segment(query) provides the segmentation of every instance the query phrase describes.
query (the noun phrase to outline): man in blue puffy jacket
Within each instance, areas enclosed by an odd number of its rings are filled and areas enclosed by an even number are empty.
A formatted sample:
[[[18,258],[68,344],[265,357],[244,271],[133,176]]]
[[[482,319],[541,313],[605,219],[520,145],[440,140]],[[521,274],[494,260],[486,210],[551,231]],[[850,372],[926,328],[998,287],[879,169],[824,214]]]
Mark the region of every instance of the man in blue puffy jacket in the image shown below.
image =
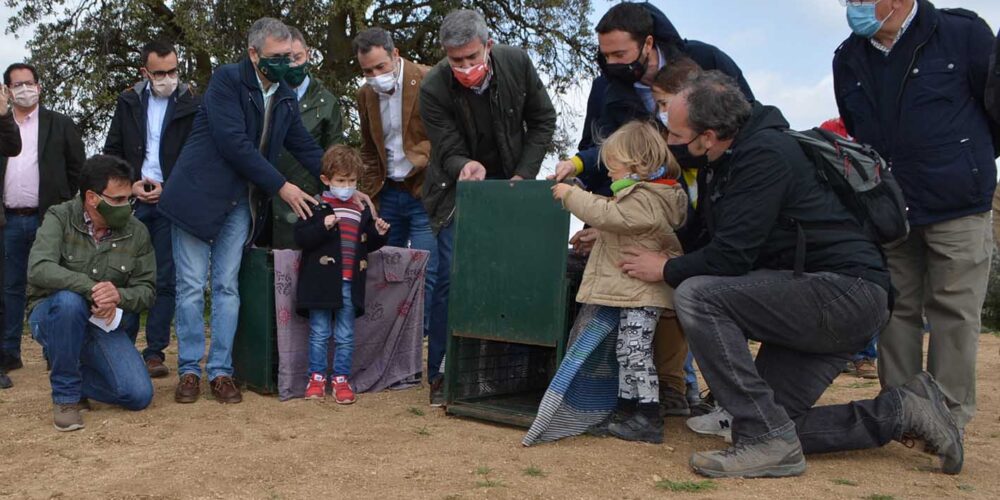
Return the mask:
[[[833,61],[836,100],[848,132],[859,142],[870,144],[888,161],[906,197],[911,233],[906,240],[885,250],[897,295],[891,320],[880,336],[878,370],[883,387],[898,387],[923,370],[923,312],[931,329],[927,368],[949,398],[950,409],[960,429],[969,422],[975,411],[975,370],[981,311],[987,286],[993,242],[990,211],[996,180],[995,152],[990,121],[983,103],[993,37],[990,27],[973,12],[962,9],[937,9],[927,0],[846,1],[847,19],[853,32],[838,49]]]

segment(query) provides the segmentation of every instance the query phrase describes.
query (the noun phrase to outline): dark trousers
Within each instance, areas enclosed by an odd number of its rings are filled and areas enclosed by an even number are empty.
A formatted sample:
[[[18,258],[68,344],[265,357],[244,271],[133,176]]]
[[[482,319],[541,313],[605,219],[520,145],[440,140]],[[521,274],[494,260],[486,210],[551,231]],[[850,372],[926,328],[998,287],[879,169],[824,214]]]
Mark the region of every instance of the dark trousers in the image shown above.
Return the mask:
[[[135,207],[135,216],[147,227],[154,250],[157,270],[156,275],[156,298],[148,313],[146,324],[146,335],[147,347],[141,352],[144,360],[156,357],[165,362],[164,350],[168,347],[170,340],[170,327],[174,314],[176,296],[175,289],[176,278],[173,258],[171,232],[172,223],[160,213],[156,204],[149,204],[137,201]],[[135,343],[139,327],[138,315],[133,315],[124,326],[126,334]]]
[[[813,406],[843,367],[885,325],[889,317],[886,291],[869,281],[832,273],[807,273],[796,278],[791,271],[758,270],[739,277],[700,276],[688,279],[676,289],[675,308],[703,375],[718,402],[733,415],[733,441],[751,443],[766,440],[795,429],[806,454],[879,447],[900,436],[901,399],[896,390],[885,391],[874,399],[829,406]],[[762,343],[755,361],[747,345],[747,339]]]
[[[13,358],[21,358],[21,339],[23,335],[26,300],[27,268],[30,250],[40,223],[39,215],[19,215],[9,211],[6,214],[6,225],[3,232],[4,246],[4,330],[3,347],[7,355]]]
[[[435,286],[432,297],[431,312],[428,331],[428,380],[432,380],[440,374],[441,365],[446,352],[448,333],[448,297],[450,289],[450,276],[454,238],[454,222],[441,228],[437,235],[437,251],[438,255]]]

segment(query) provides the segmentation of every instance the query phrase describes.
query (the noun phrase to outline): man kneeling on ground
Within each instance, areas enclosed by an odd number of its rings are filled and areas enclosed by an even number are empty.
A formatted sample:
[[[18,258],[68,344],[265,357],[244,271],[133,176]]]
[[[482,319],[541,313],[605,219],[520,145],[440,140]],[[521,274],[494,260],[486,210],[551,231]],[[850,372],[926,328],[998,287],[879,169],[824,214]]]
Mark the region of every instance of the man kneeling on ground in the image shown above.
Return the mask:
[[[806,471],[805,454],[874,448],[895,440],[922,439],[926,450],[940,455],[945,473],[958,474],[963,464],[962,439],[935,379],[923,372],[901,386],[885,390],[873,399],[829,406],[813,406],[853,354],[861,350],[888,321],[891,289],[889,274],[879,250],[828,185],[820,184],[814,166],[793,137],[784,132],[789,126],[777,108],[748,102],[730,78],[711,70],[696,78],[668,104],[668,145],[682,167],[698,169],[699,213],[708,229],[710,241],[700,249],[671,259],[645,250],[628,251],[623,269],[634,277],[649,281],[664,280],[676,289],[675,308],[700,369],[718,402],[733,415],[731,449],[693,453],[690,463],[695,472],[712,477],[793,476]],[[755,359],[746,343],[749,338],[761,343]]]
[[[146,408],[152,400],[153,388],[143,360],[126,333],[121,315],[134,315],[149,307],[154,299],[155,259],[147,229],[132,213],[131,171],[127,163],[113,156],[99,155],[88,159],[81,172],[79,197],[49,208],[30,252],[28,276],[29,322],[33,337],[40,343],[51,366],[50,377],[54,407],[54,425],[58,431],[70,431],[84,428],[80,411],[91,409],[87,398],[135,411]]]

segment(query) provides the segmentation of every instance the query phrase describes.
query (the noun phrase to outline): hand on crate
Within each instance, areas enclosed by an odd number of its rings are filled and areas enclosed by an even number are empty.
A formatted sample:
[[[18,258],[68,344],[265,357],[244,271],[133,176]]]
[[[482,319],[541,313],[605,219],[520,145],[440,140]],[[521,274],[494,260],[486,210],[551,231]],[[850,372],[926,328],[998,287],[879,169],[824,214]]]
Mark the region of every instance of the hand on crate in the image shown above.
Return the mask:
[[[474,161],[470,161],[464,165],[464,166],[460,173],[458,180],[461,181],[480,181],[485,179],[486,175],[486,169],[480,162]]]
[[[553,185],[551,189],[553,194],[554,199],[559,200],[563,200],[568,192],[574,187],[569,184],[562,183],[558,183]]]

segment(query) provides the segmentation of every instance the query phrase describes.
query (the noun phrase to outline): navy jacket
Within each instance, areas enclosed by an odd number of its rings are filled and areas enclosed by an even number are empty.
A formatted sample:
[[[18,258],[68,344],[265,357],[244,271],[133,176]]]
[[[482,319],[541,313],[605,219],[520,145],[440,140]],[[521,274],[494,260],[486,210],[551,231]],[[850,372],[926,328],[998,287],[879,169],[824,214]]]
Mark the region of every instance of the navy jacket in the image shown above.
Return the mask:
[[[921,226],[988,211],[996,184],[995,156],[989,120],[983,103],[988,66],[994,38],[990,28],[975,13],[962,9],[937,9],[927,0],[920,0],[917,15],[886,58],[867,39],[853,34],[837,49],[833,62],[836,101],[848,131],[858,142],[870,144],[889,162],[905,196],[911,225]]]
[[[212,243],[227,216],[243,198],[248,197],[250,183],[269,197],[275,195],[286,181],[274,166],[283,147],[315,176],[319,175],[323,151],[302,124],[295,92],[282,83],[273,97],[268,146],[262,155],[259,149],[264,113],[263,97],[252,62],[245,59],[239,63],[220,66],[214,73],[194,122],[193,128],[161,197],[159,208],[164,215],[180,228],[204,241]],[[256,211],[253,235],[263,227],[263,212],[252,202],[251,209]]]
[[[633,86],[607,79],[602,74],[593,81],[589,98],[578,155],[584,163],[584,172],[580,177],[587,185],[589,190],[606,195],[610,195],[610,183],[606,170],[599,162],[599,149],[596,138],[607,137],[625,123],[637,119],[655,121],[655,113],[650,113]],[[740,69],[730,57],[715,46],[698,41],[683,39],[663,12],[648,2],[640,4],[649,11],[653,18],[656,45],[662,53],[669,54],[678,50],[706,70],[718,70],[734,78],[750,102],[755,98]]]
[[[147,112],[149,99],[148,80],[143,80],[119,95],[115,111],[104,147],[104,153],[117,156],[127,161],[132,166],[132,180],[136,181],[142,178],[142,166],[145,160],[147,141]],[[167,180],[190,132],[201,100],[189,85],[181,83],[168,102],[160,139],[159,160],[163,178]]]

